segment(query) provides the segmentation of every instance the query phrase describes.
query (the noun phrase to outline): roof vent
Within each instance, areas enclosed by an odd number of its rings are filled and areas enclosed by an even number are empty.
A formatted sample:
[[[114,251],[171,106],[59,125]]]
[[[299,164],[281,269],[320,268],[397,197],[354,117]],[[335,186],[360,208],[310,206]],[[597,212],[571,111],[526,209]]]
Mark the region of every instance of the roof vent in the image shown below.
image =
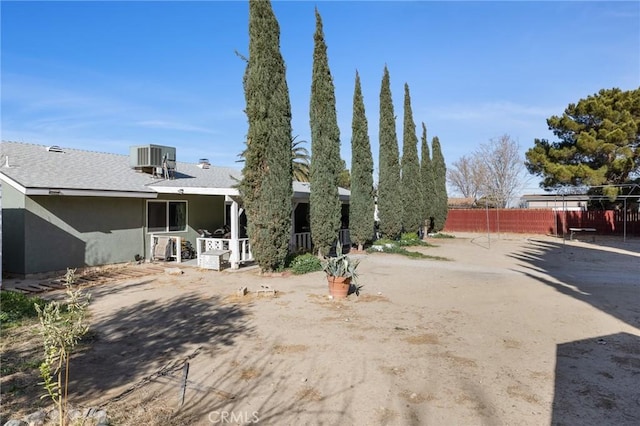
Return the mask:
[[[49,146],[45,149],[49,152],[62,153],[64,152],[62,148],[60,146],[52,145],[54,146]]]
[[[210,163],[208,159],[206,158],[201,158],[200,160],[199,158],[198,167],[200,167],[202,169],[209,169],[210,167]]]

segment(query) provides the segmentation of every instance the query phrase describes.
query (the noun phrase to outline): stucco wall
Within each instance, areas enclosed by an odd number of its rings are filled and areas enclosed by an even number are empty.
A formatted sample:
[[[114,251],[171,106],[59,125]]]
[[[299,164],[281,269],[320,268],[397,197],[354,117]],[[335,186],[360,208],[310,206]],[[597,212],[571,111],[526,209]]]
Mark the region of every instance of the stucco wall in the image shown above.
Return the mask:
[[[2,222],[3,270],[10,274],[25,275],[43,272],[62,271],[69,267],[95,266],[133,261],[137,254],[148,259],[150,238],[147,228],[146,217],[147,200],[131,198],[40,196],[27,197],[6,184],[3,188],[2,210],[4,217]],[[188,227],[186,232],[172,232],[167,234],[183,237],[195,244],[199,229],[203,228],[212,231],[224,224],[224,196],[160,195],[159,200],[186,200],[188,204]]]
[[[25,262],[25,238],[24,234],[25,230],[24,218],[25,214],[24,205],[24,196],[16,190],[11,185],[3,185],[2,190],[2,212],[3,216],[2,225],[2,259],[3,265],[2,269],[4,273],[19,272],[24,270]]]
[[[143,229],[145,209],[144,200],[128,198],[43,196],[26,197],[25,230],[25,274],[61,270],[71,267],[93,266],[133,261],[136,254],[144,255],[144,236]]]

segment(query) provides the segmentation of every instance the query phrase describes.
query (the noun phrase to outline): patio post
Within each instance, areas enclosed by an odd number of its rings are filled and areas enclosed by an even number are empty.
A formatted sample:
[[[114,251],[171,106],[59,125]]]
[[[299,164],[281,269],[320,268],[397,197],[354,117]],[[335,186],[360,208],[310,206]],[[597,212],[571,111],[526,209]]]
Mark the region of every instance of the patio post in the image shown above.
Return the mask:
[[[232,269],[238,269],[241,257],[239,252],[240,248],[239,241],[239,214],[238,201],[231,199],[230,224],[231,229],[230,231],[231,235],[230,248],[231,252],[229,261]]]

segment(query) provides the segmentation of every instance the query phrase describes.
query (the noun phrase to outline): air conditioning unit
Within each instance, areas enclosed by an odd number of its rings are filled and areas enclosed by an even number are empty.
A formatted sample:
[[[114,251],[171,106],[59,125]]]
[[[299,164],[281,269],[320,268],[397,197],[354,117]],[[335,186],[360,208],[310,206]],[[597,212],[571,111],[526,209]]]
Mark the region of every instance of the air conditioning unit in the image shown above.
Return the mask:
[[[130,147],[130,166],[133,168],[147,168],[151,167],[160,168],[163,166],[163,159],[166,159],[173,164],[175,164],[176,158],[176,148],[174,147],[155,145],[149,144],[151,145],[133,146]]]

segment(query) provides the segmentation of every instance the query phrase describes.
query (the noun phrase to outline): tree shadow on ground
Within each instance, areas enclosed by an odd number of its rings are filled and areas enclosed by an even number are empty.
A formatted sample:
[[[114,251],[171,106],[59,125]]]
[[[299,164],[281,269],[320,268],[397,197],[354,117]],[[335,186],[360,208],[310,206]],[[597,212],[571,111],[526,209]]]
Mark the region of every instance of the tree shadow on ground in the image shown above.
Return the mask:
[[[233,345],[238,335],[252,333],[253,329],[248,323],[247,311],[244,307],[231,304],[223,304],[219,297],[204,298],[191,294],[176,297],[169,300],[146,300],[119,310],[110,316],[91,325],[93,339],[85,345],[85,349],[75,354],[71,362],[70,398],[74,399],[95,400],[104,397],[109,392],[124,392],[132,384],[174,368],[179,369],[187,358],[200,351],[212,351]]]
[[[191,367],[192,371],[186,380],[184,404],[180,405],[177,398],[184,373],[179,371],[156,377],[148,387],[132,393],[108,406],[108,411],[115,416],[118,424],[176,425],[195,424],[248,424],[252,423],[269,424],[297,424],[302,416],[312,416],[318,424],[336,424],[337,419],[343,424],[357,424],[357,419],[351,414],[354,398],[353,387],[364,384],[363,370],[351,370],[329,382],[313,383],[300,379],[300,371],[294,372],[295,358],[308,356],[319,358],[320,354],[307,352],[308,348],[287,352],[287,348],[292,348],[276,340],[251,337],[250,341],[230,347],[228,351],[210,357],[204,356],[194,357]],[[314,360],[303,374],[304,377],[314,377],[318,360]],[[304,344],[292,347],[305,348]]]
[[[626,333],[619,333],[610,335],[558,344],[556,351],[555,387],[551,425],[597,424],[634,425],[640,424],[640,392],[637,381],[640,377],[640,337]]]
[[[555,387],[551,425],[590,424],[640,424],[640,393],[637,388],[640,375],[640,337],[626,333],[610,335],[558,344],[556,351]],[[608,242],[587,245],[583,244],[530,240],[530,245],[522,251],[509,256],[521,261],[519,272],[564,294],[589,305],[636,328],[640,326],[640,245],[635,242],[631,244],[619,244]]]
[[[624,246],[624,249],[617,249],[610,245],[599,244],[581,245],[569,243],[542,241],[533,239],[523,251],[509,255],[518,260],[526,271],[518,271],[566,295],[589,304],[603,312],[615,317],[634,327],[640,327],[640,244],[636,243]]]

